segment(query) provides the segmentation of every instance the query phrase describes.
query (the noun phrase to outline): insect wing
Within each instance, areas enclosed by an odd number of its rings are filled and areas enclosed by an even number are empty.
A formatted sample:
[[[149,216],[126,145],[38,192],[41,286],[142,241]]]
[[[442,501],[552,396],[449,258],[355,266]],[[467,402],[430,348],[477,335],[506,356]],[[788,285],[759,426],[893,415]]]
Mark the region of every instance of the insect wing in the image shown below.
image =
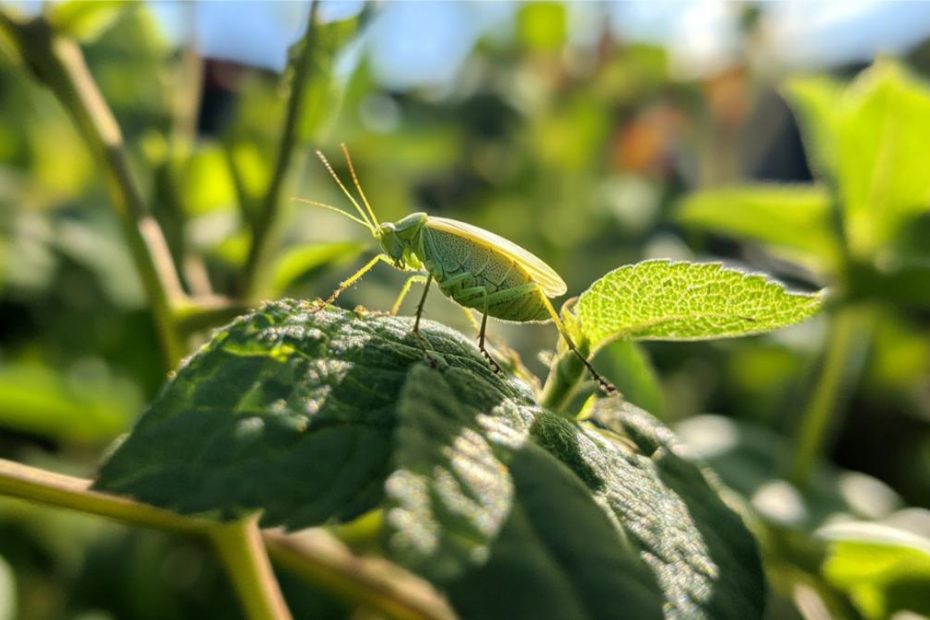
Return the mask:
[[[430,216],[425,226],[435,230],[445,232],[463,237],[507,255],[511,258],[530,275],[535,282],[541,285],[546,296],[553,297],[565,294],[567,286],[560,276],[549,266],[539,258],[511,241],[481,228],[452,219]]]

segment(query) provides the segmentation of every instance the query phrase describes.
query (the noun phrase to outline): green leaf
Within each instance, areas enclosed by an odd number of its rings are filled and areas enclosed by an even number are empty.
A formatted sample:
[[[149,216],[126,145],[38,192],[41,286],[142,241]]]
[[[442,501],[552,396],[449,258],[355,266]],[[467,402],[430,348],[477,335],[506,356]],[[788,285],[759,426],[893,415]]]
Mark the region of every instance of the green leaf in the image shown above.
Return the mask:
[[[697,467],[682,457],[682,448],[669,430],[643,411],[618,399],[601,399],[595,404],[590,421],[598,427],[580,427],[564,419],[549,415],[539,417],[533,429],[534,439],[563,461],[584,481],[620,531],[650,567],[664,593],[666,618],[760,618],[764,604],[766,587],[756,543],[738,516],[725,505]]]
[[[661,382],[649,357],[640,345],[631,341],[617,340],[605,346],[598,354],[594,362],[596,369],[613,383],[623,395],[625,399],[661,418],[664,411],[664,401]]]
[[[857,256],[870,256],[887,242],[908,217],[930,208],[930,177],[925,173],[930,165],[930,152],[926,147],[926,136],[930,134],[930,89],[892,62],[882,60],[860,75],[847,91],[835,119],[838,182],[847,215],[847,232],[852,250]]]
[[[616,619],[621,608],[623,618],[662,618],[662,594],[645,563],[632,551],[620,544],[617,529],[600,506],[591,500],[590,491],[563,465],[547,452],[529,442],[510,461],[509,466],[515,489],[516,501],[485,565],[446,585],[445,589],[458,613],[465,619],[556,618],[561,620]]]
[[[303,245],[289,248],[277,258],[273,267],[272,284],[272,296],[280,296],[297,283],[311,274],[326,266],[343,264],[359,256],[369,245],[357,242],[334,242],[330,243]]]
[[[901,611],[908,611],[926,616],[930,613],[930,539],[895,527],[867,522],[853,522],[832,525],[819,530],[819,534],[830,541],[829,555],[823,567],[824,574],[835,586],[848,593],[862,613],[869,618],[889,618]]]
[[[383,484],[390,472],[399,395],[412,368],[424,359],[423,345],[411,331],[412,319],[381,316],[364,317],[344,311],[311,312],[310,304],[291,300],[272,303],[222,329],[174,375],[100,472],[96,487],[184,513],[212,514],[227,519],[261,509],[263,524],[283,524],[292,528],[350,519],[377,506],[384,497]],[[517,383],[505,383],[493,373],[472,342],[456,332],[427,321],[420,328],[435,364],[454,358],[457,371],[468,372],[471,384],[487,383],[487,390],[460,390],[460,397],[470,407],[490,412],[489,399],[529,399]]]
[[[749,335],[773,330],[802,321],[812,316],[822,307],[823,294],[790,293],[779,283],[761,274],[750,274],[714,263],[673,262],[666,260],[650,260],[619,268],[602,277],[580,296],[576,307],[582,330],[594,349],[613,339],[621,338],[639,340],[694,340]]]
[[[368,19],[370,13],[367,6],[361,12],[348,18],[315,25],[310,35],[309,44],[313,46],[309,69],[309,76],[304,87],[304,103],[298,123],[297,134],[301,141],[319,141],[341,106],[343,85],[336,71],[338,55],[359,32]],[[301,53],[302,46],[307,44],[307,38],[296,42],[289,54],[294,57]]]
[[[58,440],[86,443],[108,442],[125,430],[139,406],[139,396],[133,386],[110,375],[109,370],[101,360],[84,360],[63,371],[35,362],[14,362],[0,367],[0,428],[10,429]]]
[[[514,451],[520,448],[528,435],[529,426],[538,409],[502,397],[494,385],[476,381],[474,374],[453,367],[442,373],[422,364],[412,371],[400,395],[395,441],[394,470],[387,482],[386,533],[389,548],[396,560],[433,579],[448,579],[458,575],[463,569],[486,561],[493,541],[511,512],[514,490],[507,465]]]
[[[823,180],[835,179],[837,160],[835,130],[833,126],[835,112],[839,104],[843,90],[842,84],[832,79],[821,76],[804,76],[790,79],[782,86],[781,91],[797,115],[810,168]]]
[[[68,0],[51,5],[48,18],[57,30],[82,42],[92,42],[105,32],[121,15],[123,11],[130,7],[134,3],[123,0]]]
[[[822,269],[835,267],[838,259],[838,247],[829,222],[830,196],[824,188],[814,185],[757,185],[720,189],[710,189],[690,194],[679,206],[676,217],[684,224],[722,234],[758,242]]]

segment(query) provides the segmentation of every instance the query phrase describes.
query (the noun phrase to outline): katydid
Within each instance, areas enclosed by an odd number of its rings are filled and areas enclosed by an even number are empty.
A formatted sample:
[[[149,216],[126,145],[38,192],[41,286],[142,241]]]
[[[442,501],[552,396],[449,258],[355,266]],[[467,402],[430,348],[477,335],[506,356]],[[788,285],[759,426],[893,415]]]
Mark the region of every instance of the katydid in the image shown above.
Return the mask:
[[[502,371],[485,347],[487,317],[516,322],[544,322],[552,320],[571,351],[577,355],[596,381],[610,394],[616,389],[598,374],[587,359],[579,351],[549,299],[565,294],[567,287],[561,277],[542,260],[511,241],[478,227],[452,219],[431,216],[423,212],[412,213],[395,222],[379,222],[360,184],[347,149],[343,143],[342,149],[362,204],[352,195],[320,151],[316,152],[331,176],[355,208],[359,217],[328,204],[302,199],[295,200],[336,212],[366,227],[379,242],[382,251],[341,284],[323,304],[332,304],[342,292],[354,284],[379,262],[385,262],[402,271],[416,271],[404,285],[391,311],[395,315],[414,282],[426,282],[418,305],[413,330],[417,334],[426,296],[432,282],[436,282],[442,292],[461,306],[479,311],[482,315],[478,340],[479,349],[495,370]]]

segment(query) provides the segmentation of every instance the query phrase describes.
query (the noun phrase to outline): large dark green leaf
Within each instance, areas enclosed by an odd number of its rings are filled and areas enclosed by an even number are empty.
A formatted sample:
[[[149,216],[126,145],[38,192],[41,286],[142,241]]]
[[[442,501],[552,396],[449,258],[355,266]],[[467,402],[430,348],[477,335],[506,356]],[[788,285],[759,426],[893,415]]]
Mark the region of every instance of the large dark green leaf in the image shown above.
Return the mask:
[[[456,609],[466,617],[614,618],[619,610],[634,617],[690,617],[758,617],[763,593],[759,561],[751,538],[694,467],[675,456],[670,432],[633,408],[612,409],[614,400],[597,405],[592,419],[613,425],[636,440],[624,444],[541,409],[523,384],[496,376],[473,344],[456,332],[425,321],[418,340],[408,319],[331,310],[313,313],[309,303],[281,300],[235,321],[186,362],[169,382],[104,467],[96,487],[183,512],[229,517],[262,510],[263,523],[298,527],[348,519],[383,505],[387,555],[446,588]]]
[[[510,472],[514,481],[516,501],[486,565],[447,586],[451,601],[462,617],[486,620],[518,618],[556,618],[560,620],[632,618],[645,619],[662,617],[662,594],[645,563],[636,557],[635,551],[622,544],[617,530],[600,506],[591,500],[590,492],[570,471],[550,454],[530,442],[511,459]]]
[[[376,506],[383,498],[383,483],[389,472],[398,396],[412,366],[425,359],[423,349],[410,330],[411,320],[380,316],[360,320],[354,313],[329,311],[310,314],[311,305],[293,300],[272,303],[221,330],[175,374],[103,468],[96,487],[187,513],[211,513],[227,519],[261,508],[264,523],[297,527],[350,518]],[[457,369],[492,386],[481,398],[521,397],[519,390],[496,377],[473,345],[457,332],[426,322],[422,330],[435,364],[454,358]]]
[[[606,430],[583,428],[555,416],[540,416],[533,430],[533,437],[565,462],[586,484],[653,571],[666,599],[666,616],[674,618],[761,618],[766,588],[756,543],[737,515],[725,505],[697,467],[679,456],[680,448],[671,431],[640,409],[615,399],[600,400],[593,409],[591,421]]]

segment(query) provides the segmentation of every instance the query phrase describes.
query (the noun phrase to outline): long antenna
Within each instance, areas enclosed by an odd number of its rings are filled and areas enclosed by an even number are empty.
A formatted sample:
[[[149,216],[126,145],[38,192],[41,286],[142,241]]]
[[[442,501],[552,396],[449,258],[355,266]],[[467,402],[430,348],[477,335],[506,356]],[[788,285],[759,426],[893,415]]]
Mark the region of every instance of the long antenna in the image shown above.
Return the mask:
[[[373,233],[375,233],[370,223],[359,218],[338,208],[328,204],[316,201],[297,197],[293,197],[292,200],[298,202],[322,208],[333,211],[352,220],[364,226]]]
[[[354,206],[364,220],[369,221],[364,211],[358,202],[347,189],[340,179],[336,174],[328,161],[321,151],[317,150],[316,153],[332,177],[336,182],[346,196]],[[373,223],[368,223],[368,228],[373,231],[375,226]]]
[[[372,221],[377,225],[379,225],[377,218],[364,192],[356,174],[348,149],[345,143],[341,143],[340,146],[344,154],[346,160],[355,186],[359,193]]]

